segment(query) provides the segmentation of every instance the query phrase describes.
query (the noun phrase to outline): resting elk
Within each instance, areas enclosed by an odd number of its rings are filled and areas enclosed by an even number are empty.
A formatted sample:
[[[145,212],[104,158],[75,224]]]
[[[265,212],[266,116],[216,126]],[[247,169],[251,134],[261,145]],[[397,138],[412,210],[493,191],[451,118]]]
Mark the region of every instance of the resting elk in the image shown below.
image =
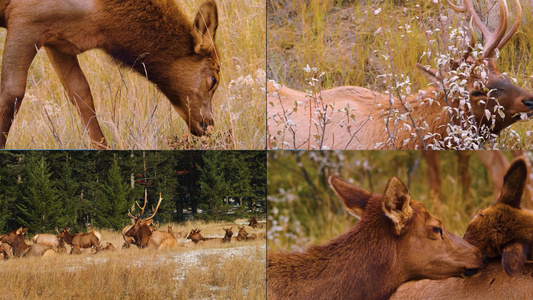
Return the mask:
[[[336,237],[325,245],[308,247],[304,252],[267,252],[267,299],[388,299],[400,285],[406,282],[426,278],[439,279],[457,276],[470,276],[485,266],[480,250],[443,228],[442,222],[430,214],[421,202],[413,201],[406,187],[396,176],[390,179],[382,195],[374,194],[353,185],[334,175],[329,178],[330,185],[341,200],[348,212],[361,219],[349,231]]]
[[[185,238],[187,237],[187,233],[185,231],[173,232],[173,225],[168,225],[167,227],[168,233],[172,234],[176,239],[181,238]]]
[[[4,51],[1,75],[0,110],[0,147],[4,148],[12,122],[21,105],[25,93],[28,70],[38,50],[44,48],[71,102],[75,104],[93,146],[100,149],[107,149],[107,143],[97,119],[89,84],[78,63],[77,55],[91,49],[99,48],[117,61],[146,77],[168,98],[172,105],[188,126],[191,134],[204,135],[208,127],[214,125],[212,114],[211,100],[219,81],[219,59],[214,41],[218,22],[216,0],[207,0],[201,5],[193,24],[174,1],[154,0],[100,0],[68,1],[50,0],[45,1],[0,1],[0,26],[8,28]]]
[[[446,141],[447,137],[456,138],[449,135],[447,125],[452,124],[466,130],[466,123],[474,123],[477,133],[483,124],[492,133],[496,134],[520,119],[519,113],[533,114],[533,94],[511,83],[508,77],[500,73],[492,58],[496,48],[501,49],[516,32],[521,18],[521,9],[519,1],[515,0],[517,8],[516,20],[507,34],[508,12],[506,0],[499,0],[500,14],[500,22],[495,32],[490,32],[474,11],[471,1],[465,0],[465,7],[454,5],[447,1],[453,9],[467,14],[484,35],[485,41],[482,56],[476,60],[470,57],[475,39],[471,25],[471,43],[460,62],[451,62],[452,70],[448,73],[426,68],[417,63],[416,67],[432,82],[431,86],[400,101],[399,98],[361,87],[351,86],[338,87],[318,93],[316,98],[328,107],[334,104],[335,110],[329,109],[326,114],[330,119],[323,129],[324,118],[317,115],[310,121],[310,116],[315,109],[323,110],[320,104],[299,108],[293,113],[294,102],[306,103],[306,94],[283,86],[277,88],[269,81],[268,115],[269,147],[285,148],[374,149],[429,149],[439,144],[439,148],[461,147],[464,141]],[[466,90],[460,94],[453,92],[452,83],[466,81]],[[462,122],[454,109],[461,110],[475,122]],[[462,104],[459,98],[469,98],[471,110]],[[481,79],[482,72],[488,74],[488,81],[484,87]],[[495,112],[498,102],[503,108],[502,116]],[[396,121],[393,110],[405,115]],[[443,112],[443,107],[451,107],[450,113]],[[456,71],[459,66],[466,67],[466,71]],[[405,106],[409,107],[411,118],[407,114]],[[459,81],[450,81],[456,75]],[[294,132],[285,127],[291,125]],[[315,123],[321,124],[318,130]]]
[[[20,227],[19,229],[11,231],[11,232],[1,238],[0,242],[8,244],[12,249],[12,255],[17,258],[31,256],[38,257],[54,255],[48,252],[55,252],[51,246],[41,244],[37,244],[29,245],[25,243],[24,236],[28,229]]]
[[[53,234],[43,233],[35,235],[32,239],[32,240],[34,244],[38,244],[49,245],[50,246],[58,252],[62,253],[66,252],[66,249],[64,241]]]
[[[244,226],[239,226],[239,231],[237,236],[237,240],[239,241],[254,240],[256,239],[256,235],[255,234],[251,234],[251,235],[246,231]]]
[[[431,298],[448,299],[531,299],[533,295],[533,263],[525,259],[531,260],[531,252],[533,244],[533,212],[520,208],[520,202],[526,182],[528,173],[526,163],[523,158],[517,158],[506,173],[500,195],[496,203],[478,213],[470,222],[464,235],[464,239],[480,249],[488,257],[492,257],[487,268],[481,271],[479,276],[466,279],[451,278],[446,280],[422,280],[418,282],[410,282],[400,287],[391,299],[427,299]]]
[[[263,225],[258,222],[256,218],[257,217],[252,217],[249,222],[249,226],[255,229],[256,228],[263,228]]]
[[[225,235],[222,240],[222,242],[231,242],[231,241],[233,234],[232,227],[228,228],[223,228],[224,232],[225,230]]]
[[[72,247],[71,254],[80,254],[82,248],[90,248],[94,247],[96,253],[99,251],[100,245],[100,239],[97,237],[96,232],[83,233],[79,233],[72,235],[69,231],[68,227],[62,230],[58,237],[63,240]]]
[[[125,232],[125,236],[132,237],[135,239],[137,246],[144,248],[146,247],[159,249],[174,248],[178,246],[177,240],[169,232],[152,231],[149,225],[151,224],[152,220],[156,213],[162,200],[161,194],[158,203],[151,216],[142,219],[147,202],[147,197],[145,197],[144,204],[139,215],[135,216],[128,212],[128,214],[135,222],[130,229]]]

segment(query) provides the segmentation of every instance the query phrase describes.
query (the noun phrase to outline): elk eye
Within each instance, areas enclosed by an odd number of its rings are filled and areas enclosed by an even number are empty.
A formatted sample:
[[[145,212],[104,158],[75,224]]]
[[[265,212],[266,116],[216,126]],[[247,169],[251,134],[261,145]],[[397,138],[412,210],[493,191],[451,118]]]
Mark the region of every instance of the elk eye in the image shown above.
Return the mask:
[[[434,233],[437,233],[441,235],[442,238],[442,228],[440,227],[433,227],[432,229]]]
[[[475,97],[486,96],[486,94],[482,92],[478,91],[473,91],[472,93],[471,91],[471,96]]]
[[[211,76],[211,81],[212,81],[210,89],[211,90],[214,88],[217,82],[216,78],[213,76]]]

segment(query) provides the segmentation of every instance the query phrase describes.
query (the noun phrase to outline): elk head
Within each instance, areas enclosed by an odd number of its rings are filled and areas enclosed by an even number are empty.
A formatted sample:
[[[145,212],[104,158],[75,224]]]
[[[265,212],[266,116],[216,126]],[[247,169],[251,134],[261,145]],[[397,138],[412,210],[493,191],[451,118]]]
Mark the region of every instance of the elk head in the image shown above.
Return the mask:
[[[498,27],[494,32],[490,32],[476,13],[471,0],[464,0],[464,6],[459,6],[451,3],[450,0],[445,0],[454,11],[465,13],[470,17],[470,31],[471,37],[470,44],[461,61],[451,61],[453,76],[458,76],[459,80],[465,79],[467,83],[465,91],[461,93],[461,97],[470,99],[473,114],[478,127],[482,124],[490,128],[492,133],[497,133],[520,119],[520,113],[526,113],[529,118],[533,114],[533,94],[524,90],[513,84],[507,76],[500,73],[492,58],[496,49],[501,49],[516,32],[520,21],[522,10],[519,1],[515,0],[517,8],[516,21],[506,34],[509,14],[506,0],[499,0],[499,22]],[[442,88],[442,82],[450,92],[450,84],[446,78],[452,77],[442,70],[428,69],[417,63],[417,67],[423,72],[426,77]],[[476,60],[470,55],[475,45],[475,35],[472,23],[478,27],[485,39],[482,56]],[[489,120],[486,114],[486,110],[495,115],[495,121]],[[503,110],[496,114],[496,108],[502,106]],[[464,71],[457,71],[461,65]]]
[[[479,211],[469,223],[463,238],[480,249],[485,256],[492,257],[501,255],[503,268],[509,276],[514,277],[520,275],[520,270],[531,251],[531,247],[533,247],[533,214],[529,211],[521,209],[520,203],[521,199],[527,179],[527,167],[523,157],[518,157],[512,164],[504,177],[504,181],[501,193],[496,203],[485,209]]]
[[[214,126],[211,103],[213,95],[219,84],[220,71],[218,51],[214,41],[218,24],[218,15],[216,2],[212,0],[207,0],[201,6],[195,18],[191,31],[193,42],[190,54],[177,58],[171,62],[163,62],[163,71],[160,78],[153,78],[159,88],[168,98],[175,109],[188,125],[191,133],[199,136],[207,133],[208,126]]]
[[[153,211],[152,215],[146,218],[142,218],[147,202],[147,194],[145,189],[145,198],[143,207],[141,207],[137,204],[141,210],[140,214],[137,216],[132,215],[130,211],[128,211],[128,215],[136,221],[132,226],[124,235],[129,237],[133,237],[140,247],[145,247],[147,244],[152,234],[152,231],[149,225],[151,224],[155,215],[156,214],[162,200],[161,193],[160,195],[158,203],[156,207]]]

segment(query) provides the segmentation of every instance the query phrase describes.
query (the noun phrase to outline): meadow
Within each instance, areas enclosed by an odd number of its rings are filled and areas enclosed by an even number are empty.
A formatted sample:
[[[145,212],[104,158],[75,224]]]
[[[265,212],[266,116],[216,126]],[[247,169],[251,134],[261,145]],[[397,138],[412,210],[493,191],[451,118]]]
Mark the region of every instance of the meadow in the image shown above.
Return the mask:
[[[120,232],[101,230],[103,247],[109,241],[118,249],[114,252],[104,251],[92,255],[87,251],[80,255],[61,254],[54,257],[42,258],[23,258],[0,261],[1,272],[0,277],[0,299],[130,299],[266,299],[266,252],[265,239],[261,238],[251,241],[224,243],[220,241],[224,234],[222,227],[227,228],[233,226],[234,234],[238,225],[245,226],[248,233],[264,234],[265,229],[251,229],[244,220],[237,220],[236,223],[215,223],[189,222],[184,224],[174,225],[173,231],[189,231],[193,228],[201,228],[203,237],[216,237],[220,239],[195,245],[187,239],[178,239],[179,245],[177,249],[160,250],[148,249],[139,249],[134,246],[128,249],[121,249],[123,239]],[[159,228],[166,231],[168,224],[164,224]]]
[[[357,222],[357,218],[347,213],[340,201],[329,186],[328,179],[330,175],[335,174],[357,186],[374,193],[382,194],[390,177],[397,176],[408,188],[412,200],[423,202],[428,210],[443,221],[444,227],[462,237],[468,223],[477,212],[493,203],[498,195],[494,195],[490,175],[474,152],[470,152],[469,170],[471,179],[471,184],[467,191],[470,196],[471,206],[465,200],[465,196],[461,190],[461,179],[459,175],[457,155],[456,151],[439,151],[441,172],[442,193],[438,202],[430,193],[427,164],[420,151],[269,151],[268,156],[268,234],[267,247],[271,249],[300,251],[311,245],[322,245],[334,237],[345,232]],[[512,153],[504,152],[508,161],[512,161]]]
[[[106,54],[99,50],[90,50],[78,56],[81,67],[89,82],[95,103],[96,113],[105,136],[111,149],[251,149],[265,149],[265,69],[266,37],[265,0],[217,0],[219,21],[216,39],[219,51],[221,73],[220,84],[214,95],[212,104],[215,123],[214,134],[208,137],[198,138],[190,134],[185,123],[173,108],[165,96],[145,78],[113,62]],[[19,149],[90,149],[91,145],[76,109],[67,98],[64,90],[45,53],[40,50],[32,65],[28,77],[25,99],[10,131],[6,148]],[[191,22],[203,0],[176,1],[185,10]],[[6,35],[6,30],[0,30],[0,42],[2,45]]]
[[[359,86],[383,93],[398,88],[406,95],[426,87],[429,82],[415,66],[416,63],[435,68],[441,56],[457,57],[458,50],[463,50],[450,37],[458,38],[459,33],[454,29],[465,28],[465,17],[449,9],[444,1],[377,0],[295,0],[288,3],[277,0],[269,0],[267,4],[268,60],[267,78],[290,88],[313,94],[334,87],[346,85]],[[518,86],[528,91],[532,90],[532,76],[533,62],[528,59],[533,45],[533,11],[529,8],[532,1],[522,1],[523,11],[520,25],[516,34],[502,50],[496,61],[500,71],[515,79]],[[516,123],[502,132],[497,140],[497,149],[530,149],[532,144],[533,121]],[[491,19],[498,19],[492,0],[479,1],[483,17],[490,13]],[[508,0],[511,22],[516,9],[514,3]],[[492,31],[495,25],[489,22],[488,26]]]

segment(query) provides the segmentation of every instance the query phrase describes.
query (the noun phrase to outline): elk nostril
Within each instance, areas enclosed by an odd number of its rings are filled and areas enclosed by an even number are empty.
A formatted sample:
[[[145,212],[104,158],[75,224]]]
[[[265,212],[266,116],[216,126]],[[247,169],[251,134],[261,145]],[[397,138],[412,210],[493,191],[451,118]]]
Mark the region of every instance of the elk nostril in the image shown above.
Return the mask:
[[[533,109],[533,98],[529,98],[531,99],[526,99],[522,100],[522,102],[526,108],[531,109]]]
[[[199,122],[199,127],[203,130],[205,131],[207,126],[206,125],[204,122]]]

